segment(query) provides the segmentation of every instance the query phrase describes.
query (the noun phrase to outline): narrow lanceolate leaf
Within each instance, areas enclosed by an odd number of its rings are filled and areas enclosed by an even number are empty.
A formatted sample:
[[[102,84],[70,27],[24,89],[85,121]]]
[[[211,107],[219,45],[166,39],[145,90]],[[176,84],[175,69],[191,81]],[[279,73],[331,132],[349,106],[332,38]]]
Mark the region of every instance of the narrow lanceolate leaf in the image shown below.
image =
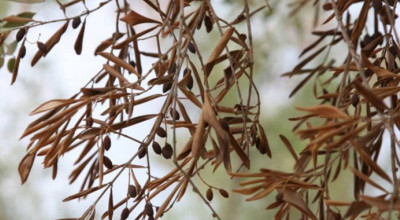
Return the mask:
[[[204,140],[205,126],[205,122],[203,118],[204,116],[204,111],[202,111],[202,112],[199,119],[195,133],[193,137],[192,145],[191,150],[194,160],[196,160],[200,157],[200,153],[201,151],[204,147]]]
[[[349,167],[350,171],[351,171],[358,177],[372,186],[381,190],[386,193],[390,193],[389,192],[373,180],[369,177],[365,175],[356,169],[352,167]]]
[[[315,105],[317,106],[307,107],[295,107],[299,110],[306,111],[312,114],[315,114],[323,118],[336,118],[349,119],[349,116],[345,113],[340,110],[334,106],[330,105]]]
[[[167,208],[175,194],[182,184],[182,180],[174,189],[170,194],[165,200],[158,210],[155,216],[155,219],[158,219],[164,212],[166,208]]]
[[[364,163],[368,164],[371,169],[381,177],[386,180],[390,183],[392,183],[392,181],[391,179],[385,171],[378,165],[364,149],[355,142],[356,141],[351,140],[350,142],[353,146],[359,155],[363,160]]]
[[[354,28],[352,31],[351,37],[351,41],[354,42],[358,39],[363,31],[364,30],[368,15],[368,12],[370,8],[370,0],[364,0],[362,10],[361,10]]]
[[[229,132],[226,133],[229,135],[230,142],[233,149],[237,154],[241,160],[243,165],[248,169],[250,169],[250,160],[249,158],[244,151],[239,145],[232,134]]]
[[[221,125],[217,118],[213,108],[208,94],[205,94],[205,103],[203,107],[203,117],[204,121],[208,123],[215,131],[217,135],[220,150],[222,154],[223,159],[223,163],[225,167],[225,169],[229,172],[231,171],[230,150],[230,138],[228,132]],[[249,167],[250,165],[248,160],[244,160],[246,161],[243,161],[246,166]],[[246,158],[242,158],[240,159],[244,159]]]
[[[15,63],[13,68],[13,72],[11,73],[13,73],[11,82],[11,86],[14,83],[17,77],[19,69],[19,65],[21,58],[23,58],[25,56],[26,50],[24,44],[25,44],[25,40],[24,40],[19,50]]]
[[[374,72],[380,77],[400,77],[400,75],[398,75],[388,70],[374,65],[370,62],[368,58],[365,54],[366,53],[361,53],[361,58],[362,64],[366,66],[369,69]]]
[[[393,210],[399,210],[400,208],[400,202],[397,200],[393,201],[387,200],[386,201],[384,197],[373,197],[362,195],[360,195],[360,199],[370,206],[376,207],[380,210],[382,211]]]
[[[113,67],[107,64],[104,64],[103,66],[106,72],[107,72],[111,75],[117,78],[122,82],[126,84],[129,84],[129,81],[117,70]]]
[[[205,75],[208,77],[214,65],[214,61],[218,58],[223,51],[227,45],[233,34],[235,30],[235,28],[231,27],[226,31],[214,49],[211,54],[209,58],[205,67]]]
[[[94,54],[96,55],[100,52],[104,51],[105,50],[113,44],[114,40],[114,36],[112,37],[111,37],[105,40],[99,44],[95,50]],[[125,35],[121,33],[118,33],[116,36],[116,40],[120,39],[120,38]]]
[[[356,216],[363,211],[369,208],[371,206],[363,201],[355,201],[351,203],[349,208],[344,216],[345,218],[353,216]]]
[[[21,26],[26,24],[27,23],[35,21],[31,18],[33,17],[35,13],[27,12],[16,15],[13,15],[2,18],[1,20],[9,23],[4,24],[3,27],[8,28]]]
[[[303,168],[297,155],[297,154],[289,141],[285,136],[281,135],[280,136],[280,137],[282,141],[285,145],[286,147],[289,151],[292,156],[295,160],[297,165],[303,170],[305,168]]]
[[[51,51],[51,50],[60,40],[62,36],[68,28],[69,20],[62,26],[62,27],[49,38],[45,44],[46,50],[47,53]],[[31,62],[31,66],[33,66],[39,61],[41,57],[46,55],[46,53],[44,53],[40,50],[38,50],[38,51],[34,56]]]
[[[270,184],[266,187],[265,187],[259,192],[255,194],[251,197],[246,199],[246,201],[253,201],[258,200],[267,196],[275,190],[281,183],[279,182],[275,182],[271,184]],[[251,190],[247,191],[249,192],[253,191]]]
[[[260,141],[260,149],[262,149],[262,151],[260,150],[261,152],[265,152],[271,159],[272,155],[269,144],[266,133],[263,127],[259,124],[258,125]]]
[[[80,55],[82,51],[83,41],[85,29],[86,24],[86,20],[84,21],[77,38],[75,42],[74,49],[76,53],[76,54]]]
[[[88,140],[99,135],[99,134],[101,130],[101,128],[97,127],[91,127],[84,131],[79,135],[79,138],[83,140]]]
[[[95,205],[91,205],[93,206],[90,206],[88,210],[78,219],[82,220],[94,220],[95,215],[96,211],[95,209]]]
[[[108,208],[108,214],[109,220],[112,220],[114,210],[113,205],[114,207],[113,202],[113,193],[112,188],[111,186],[109,195]]]
[[[100,186],[96,186],[86,190],[80,192],[70,196],[64,199],[63,202],[65,202],[75,199],[85,196],[98,190],[102,188],[107,185],[109,184],[104,184]]]
[[[112,128],[116,130],[123,129],[123,128],[131,126],[142,122],[153,118],[159,115],[155,114],[147,114],[149,115],[144,115],[138,116],[128,120],[117,123],[111,125]]]
[[[365,87],[365,86],[358,82],[354,82],[355,88],[378,110],[381,112],[388,108],[387,106],[383,101],[383,100],[376,96],[371,90],[371,89]]]
[[[110,53],[102,52],[97,53],[102,56],[108,60],[112,61],[113,62],[117,65],[123,68],[132,73],[133,73],[139,77],[141,77],[141,76],[133,66],[121,59],[117,57]]]
[[[35,158],[35,154],[31,153],[28,153],[21,161],[19,165],[18,170],[21,180],[22,185],[24,183],[25,183],[28,177],[30,172]]]
[[[351,203],[343,201],[331,200],[324,200],[324,203],[328,206],[350,206]]]
[[[77,102],[77,100],[69,99],[55,99],[44,103],[31,112],[30,115],[34,115],[39,113],[51,110],[59,107],[63,107],[73,103]]]
[[[102,185],[103,181],[104,173],[103,175],[104,171],[104,166],[103,168],[104,162],[104,148],[102,147],[100,147],[98,155],[98,169],[99,171],[98,175],[99,179],[98,184],[99,182],[99,188]],[[111,165],[112,167],[112,164]]]
[[[304,201],[298,192],[295,191],[288,188],[285,188],[283,191],[283,200],[289,203],[295,207],[304,214],[308,216],[310,218],[314,220],[317,220],[317,218],[308,207],[308,206]]]

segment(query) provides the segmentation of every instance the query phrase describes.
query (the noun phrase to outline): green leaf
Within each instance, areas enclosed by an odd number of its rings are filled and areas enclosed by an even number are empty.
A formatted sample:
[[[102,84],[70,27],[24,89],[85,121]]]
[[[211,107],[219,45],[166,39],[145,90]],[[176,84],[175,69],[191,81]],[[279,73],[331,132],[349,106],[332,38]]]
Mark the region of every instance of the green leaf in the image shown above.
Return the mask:
[[[6,45],[6,55],[13,55],[17,47],[17,43],[18,42],[14,41],[11,43]]]
[[[0,69],[4,64],[4,56],[0,56]]]
[[[4,50],[4,45],[1,45],[0,48],[0,56],[4,56],[5,51]]]
[[[16,60],[14,56],[13,58],[11,58],[8,62],[7,67],[9,72],[12,73],[15,65]]]
[[[25,25],[26,24],[28,23],[26,22],[5,22],[2,27],[5,28],[13,28]],[[37,13],[33,12],[24,12],[19,14],[16,16],[23,18],[31,18]]]

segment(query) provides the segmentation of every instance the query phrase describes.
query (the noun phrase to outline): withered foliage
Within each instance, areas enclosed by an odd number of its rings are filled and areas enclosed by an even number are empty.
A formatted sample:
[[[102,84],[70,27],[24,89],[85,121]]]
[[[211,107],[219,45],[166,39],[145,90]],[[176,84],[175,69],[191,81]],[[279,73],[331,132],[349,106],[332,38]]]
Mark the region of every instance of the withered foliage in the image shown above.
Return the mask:
[[[73,150],[81,152],[70,175],[70,184],[82,177],[81,190],[63,201],[86,197],[98,191],[93,205],[78,219],[93,219],[98,201],[108,202],[108,209],[102,211],[102,218],[112,219],[115,215],[124,220],[130,217],[156,219],[160,217],[182,198],[189,187],[202,198],[215,217],[220,218],[209,203],[217,193],[228,199],[230,192],[207,184],[208,191],[201,193],[192,178],[200,175],[201,169],[208,165],[217,169],[221,164],[233,178],[244,178],[236,192],[249,196],[248,201],[258,200],[272,194],[277,200],[266,208],[276,210],[275,219],[289,219],[293,207],[306,219],[377,219],[398,217],[400,208],[398,170],[400,162],[398,157],[400,118],[397,94],[400,90],[398,60],[400,52],[396,23],[398,1],[380,0],[351,1],[343,0],[322,1],[296,0],[291,5],[294,13],[311,3],[316,13],[316,29],[311,33],[318,38],[300,54],[301,60],[286,77],[305,76],[289,96],[293,95],[309,82],[314,81],[314,98],[321,104],[296,108],[307,115],[290,119],[297,122],[293,130],[306,144],[299,154],[285,136],[281,135],[282,144],[296,163],[292,173],[264,168],[258,173],[246,173],[242,167],[250,168],[250,148],[254,147],[262,154],[272,157],[265,131],[260,124],[260,97],[253,78],[253,51],[251,17],[268,6],[268,2],[259,1],[260,5],[250,5],[246,0],[234,5],[241,5],[243,9],[233,21],[221,18],[210,0],[198,1],[180,0],[160,1],[142,0],[148,10],[146,14],[129,5],[128,1],[108,0],[99,3],[98,7],[89,10],[83,0],[72,0],[67,3],[58,3],[62,11],[67,12],[72,5],[83,4],[87,10],[79,15],[46,22],[33,20],[34,13],[24,13],[3,18],[1,26],[8,29],[0,34],[0,46],[14,33],[20,49],[9,60],[7,66],[12,74],[11,84],[16,81],[19,66],[28,50],[36,52],[31,61],[32,67],[51,52],[52,48],[62,41],[63,34],[71,27],[78,30],[74,50],[79,56],[84,48],[85,25],[90,25],[90,15],[106,5],[112,4],[115,8],[116,32],[105,37],[94,52],[96,56],[107,59],[103,66],[81,90],[70,98],[49,100],[32,111],[32,115],[41,114],[23,133],[22,138],[31,136],[27,155],[23,158],[18,169],[23,183],[27,180],[35,158],[40,156],[45,168],[53,168],[53,178],[57,177],[57,164],[63,155]],[[331,193],[333,184],[345,171],[352,173],[353,200],[347,201],[338,199]],[[26,48],[25,44],[31,28],[57,22],[61,26],[44,42],[36,41],[36,48]],[[107,151],[117,148],[116,137],[130,140],[135,151],[124,163],[115,163]],[[219,37],[209,54],[196,43],[199,34],[218,33]],[[175,166],[164,175],[153,176],[155,160],[168,160]],[[126,130],[150,123],[147,135],[142,137]],[[163,105],[155,112],[141,113],[136,109],[146,105],[154,106],[161,101]],[[127,193],[121,200],[115,201],[115,187],[125,187]],[[183,130],[191,136],[187,141],[177,141],[177,132]],[[124,186],[113,184],[124,175],[128,175],[128,182]],[[146,170],[147,180],[138,180],[135,174],[141,170]],[[378,163],[378,158],[387,161],[391,168],[386,169]],[[155,203],[154,198],[166,192],[163,203]],[[377,197],[366,190],[367,185],[381,193]],[[237,103],[226,103],[227,96],[236,98]],[[141,47],[143,41],[153,44],[154,48]],[[144,65],[143,59],[151,60],[151,66]],[[233,163],[230,157],[238,157],[239,164]],[[336,47],[342,51],[340,55],[332,53]],[[139,164],[142,159],[145,165]]]
[[[81,4],[87,9],[83,14],[52,21],[35,21],[32,14],[22,14],[5,17],[2,21],[11,28],[1,34],[1,44],[15,32],[21,50],[8,66],[12,71],[12,84],[17,79],[19,66],[26,51],[24,44],[29,36],[29,30],[50,23],[59,23],[60,27],[48,40],[36,42],[36,48],[28,48],[29,52],[35,52],[30,64],[34,66],[43,58],[51,54],[53,48],[63,41],[63,34],[74,29],[78,30],[74,47],[76,54],[81,54],[85,44],[85,28],[90,25],[90,15],[106,5],[115,5],[116,31],[100,42],[93,54],[101,59],[105,58],[106,62],[87,84],[79,92],[68,99],[54,99],[44,103],[32,111],[31,115],[42,114],[27,127],[21,138],[31,137],[27,154],[22,160],[18,169],[23,184],[27,179],[34,161],[38,157],[42,160],[45,168],[52,168],[54,179],[57,175],[58,160],[71,151],[81,152],[70,175],[70,183],[74,183],[79,177],[83,180],[80,191],[64,200],[68,201],[86,197],[100,190],[92,206],[79,219],[93,219],[97,202],[108,199],[108,210],[103,211],[102,218],[120,215],[120,219],[127,219],[135,209],[136,218],[156,219],[163,215],[174,203],[182,198],[189,187],[199,194],[212,211],[214,216],[219,217],[192,180],[207,163],[216,169],[222,165],[228,173],[250,167],[249,151],[252,146],[264,154],[271,155],[266,135],[259,122],[260,108],[260,98],[253,79],[253,63],[250,18],[254,13],[247,3],[242,4],[243,10],[235,21],[226,21],[218,15],[210,1],[143,1],[148,13],[143,13],[126,1],[102,1],[96,8],[88,9],[84,1],[76,0],[66,3],[57,2],[63,12],[67,12],[71,6]],[[135,151],[125,163],[117,163],[108,152],[118,147],[118,143],[114,141],[117,137],[130,140]],[[219,34],[218,40],[211,51],[203,50],[197,44],[198,35],[206,36],[211,31]],[[154,175],[154,160],[169,160],[175,167],[164,175],[158,176]],[[148,132],[145,138],[132,132],[127,132],[127,128],[133,128],[147,122]],[[127,194],[119,201],[114,200],[115,187],[127,188]],[[185,131],[191,136],[187,141],[178,141],[176,132]],[[125,186],[115,185],[116,180],[125,175],[130,176]],[[135,174],[144,168],[148,177],[145,181],[137,178]],[[163,203],[153,202],[154,198],[165,191]],[[229,194],[226,190],[214,187],[223,197],[228,198]],[[144,105],[148,110],[144,113],[136,110]],[[235,104],[225,101],[227,97],[236,99]],[[240,162],[233,164],[231,157],[238,157]],[[152,61],[150,66],[144,65],[144,59]],[[152,44],[152,48],[142,47],[143,43]],[[260,10],[266,7],[265,3],[253,10]],[[149,157],[154,152],[162,157]],[[154,108],[159,102],[163,103],[159,109]],[[144,160],[146,165],[140,165],[140,160]]]
[[[316,15],[318,25],[312,33],[317,39],[300,54],[301,61],[293,70],[283,75],[289,77],[304,76],[302,80],[291,93],[290,97],[313,80],[314,96],[319,105],[305,107],[296,107],[306,115],[291,118],[296,124],[293,130],[306,144],[298,155],[286,137],[281,136],[282,141],[296,163],[293,172],[282,172],[278,170],[261,169],[259,173],[243,174],[232,174],[238,177],[247,177],[252,179],[241,183],[242,188],[235,191],[250,196],[247,200],[257,200],[277,191],[275,202],[269,205],[266,209],[277,209],[276,219],[289,218],[291,208],[298,209],[304,218],[313,219],[396,219],[400,216],[399,183],[399,141],[398,134],[400,127],[398,92],[400,88],[398,60],[400,54],[399,39],[396,26],[398,1],[378,0],[352,1],[343,0],[315,1],[304,0],[293,2],[293,14],[308,4],[312,5],[317,12],[325,11]],[[343,200],[333,193],[334,183],[345,172],[351,172],[353,179],[347,181],[348,186],[353,188],[352,200]],[[332,52],[340,49],[340,53]]]

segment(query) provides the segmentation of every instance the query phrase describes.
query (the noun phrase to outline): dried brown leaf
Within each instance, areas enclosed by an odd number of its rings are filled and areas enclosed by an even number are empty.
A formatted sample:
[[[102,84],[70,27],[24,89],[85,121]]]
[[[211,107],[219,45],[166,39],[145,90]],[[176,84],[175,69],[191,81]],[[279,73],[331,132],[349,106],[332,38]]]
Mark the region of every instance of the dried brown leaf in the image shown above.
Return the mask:
[[[331,105],[314,105],[316,106],[308,107],[297,107],[295,108],[302,111],[306,111],[310,113],[315,114],[323,118],[335,118],[340,119],[338,118],[345,119],[349,119],[350,117],[345,113],[340,110],[336,107]]]
[[[149,23],[155,23],[159,24],[160,22],[157,21],[144,16],[132,10],[130,11],[129,11],[127,15],[121,18],[120,20],[125,22],[131,26],[138,25],[136,24]]]
[[[312,212],[304,201],[299,193],[295,191],[288,188],[285,188],[283,191],[283,197],[282,199],[295,207],[304,214],[314,220],[317,220],[317,218]]]
[[[35,159],[35,154],[31,153],[28,153],[21,161],[18,167],[18,171],[21,179],[21,182],[22,184],[26,182],[27,179],[32,168],[33,163]]]
[[[86,21],[85,19],[79,33],[74,45],[74,49],[76,53],[76,54],[80,55],[82,51],[83,42],[84,34],[86,25]],[[73,21],[75,22],[75,18]]]

